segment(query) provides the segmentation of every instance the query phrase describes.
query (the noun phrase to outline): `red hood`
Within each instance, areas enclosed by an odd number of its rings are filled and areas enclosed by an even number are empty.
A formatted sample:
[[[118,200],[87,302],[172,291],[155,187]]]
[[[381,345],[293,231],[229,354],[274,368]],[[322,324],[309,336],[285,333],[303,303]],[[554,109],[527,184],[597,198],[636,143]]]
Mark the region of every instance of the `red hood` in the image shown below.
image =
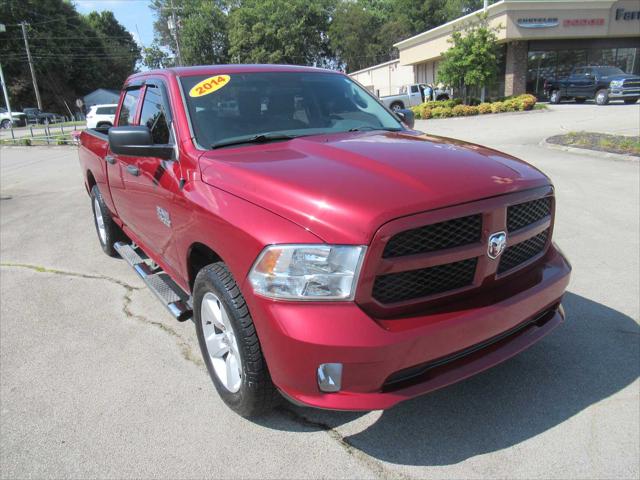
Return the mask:
[[[549,184],[548,178],[527,163],[491,149],[446,138],[408,133],[378,132],[358,132],[304,137],[288,141],[207,151],[200,159],[203,181],[263,207],[302,226],[329,243],[368,244],[374,233],[382,224],[398,217]]]

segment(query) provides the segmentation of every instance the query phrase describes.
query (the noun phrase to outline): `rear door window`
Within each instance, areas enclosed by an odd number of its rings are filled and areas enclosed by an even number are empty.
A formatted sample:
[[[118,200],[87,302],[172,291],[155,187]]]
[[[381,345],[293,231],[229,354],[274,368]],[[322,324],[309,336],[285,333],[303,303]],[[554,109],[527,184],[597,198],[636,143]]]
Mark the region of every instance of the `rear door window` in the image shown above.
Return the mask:
[[[118,126],[125,126],[133,124],[135,117],[137,103],[140,93],[140,87],[133,89],[127,90],[126,94],[123,100],[119,115],[118,122]]]
[[[140,125],[146,125],[151,132],[154,144],[166,144],[171,143],[170,138],[170,131],[167,118],[166,106],[161,89],[154,85],[148,84],[146,88],[142,109],[140,121]]]

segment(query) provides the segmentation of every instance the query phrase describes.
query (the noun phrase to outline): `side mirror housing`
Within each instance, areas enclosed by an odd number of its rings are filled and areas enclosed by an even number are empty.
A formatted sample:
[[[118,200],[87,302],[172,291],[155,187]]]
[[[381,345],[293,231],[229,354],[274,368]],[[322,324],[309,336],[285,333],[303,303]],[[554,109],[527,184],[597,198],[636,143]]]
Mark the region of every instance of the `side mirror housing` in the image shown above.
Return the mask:
[[[408,109],[402,109],[395,112],[402,122],[404,122],[408,127],[413,129],[414,127],[415,121],[415,117],[413,111]]]
[[[172,159],[174,152],[174,146],[165,144],[154,144],[152,134],[147,126],[123,126],[119,127],[111,127],[108,134],[109,146],[113,153],[123,155],[143,157],[155,157],[163,159]]]

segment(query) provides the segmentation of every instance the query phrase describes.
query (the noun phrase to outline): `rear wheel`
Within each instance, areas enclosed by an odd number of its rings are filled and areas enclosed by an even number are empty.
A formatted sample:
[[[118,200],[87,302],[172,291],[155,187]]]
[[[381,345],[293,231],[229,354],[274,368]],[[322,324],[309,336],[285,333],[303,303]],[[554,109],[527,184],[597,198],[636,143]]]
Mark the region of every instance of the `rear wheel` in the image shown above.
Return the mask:
[[[561,96],[559,91],[557,90],[553,90],[550,95],[549,100],[550,103],[555,104],[559,104],[561,100]]]
[[[639,100],[636,98],[627,98],[629,99],[624,99],[624,103],[627,104],[634,104]]]
[[[8,129],[11,125],[11,121],[8,119],[4,119],[0,124],[0,128],[4,129]]]
[[[602,89],[597,92],[595,97],[595,101],[597,105],[607,105],[609,102],[609,97],[607,89]]]
[[[113,220],[109,211],[96,184],[91,188],[91,194],[92,208],[94,216],[94,222],[101,247],[106,254],[113,257],[119,256],[113,245],[119,241],[128,241],[127,237],[120,228]]]

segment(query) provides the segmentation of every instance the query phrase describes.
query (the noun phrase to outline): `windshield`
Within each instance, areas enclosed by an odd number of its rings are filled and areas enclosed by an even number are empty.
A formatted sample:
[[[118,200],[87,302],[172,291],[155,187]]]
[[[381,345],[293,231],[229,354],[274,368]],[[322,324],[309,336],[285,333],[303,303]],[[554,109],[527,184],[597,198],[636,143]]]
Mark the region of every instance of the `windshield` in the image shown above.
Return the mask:
[[[268,138],[281,139],[300,136],[361,130],[403,130],[401,123],[362,88],[346,76],[328,73],[288,72],[258,72],[223,75],[190,76],[181,78],[187,105],[197,142],[206,149],[215,145],[239,143],[232,140],[250,139],[260,136],[261,142],[265,140],[264,134],[270,134]]]
[[[623,70],[619,68],[615,67],[605,67],[603,68],[599,68],[595,69],[598,73],[599,75],[603,76],[607,76],[624,74]]]

